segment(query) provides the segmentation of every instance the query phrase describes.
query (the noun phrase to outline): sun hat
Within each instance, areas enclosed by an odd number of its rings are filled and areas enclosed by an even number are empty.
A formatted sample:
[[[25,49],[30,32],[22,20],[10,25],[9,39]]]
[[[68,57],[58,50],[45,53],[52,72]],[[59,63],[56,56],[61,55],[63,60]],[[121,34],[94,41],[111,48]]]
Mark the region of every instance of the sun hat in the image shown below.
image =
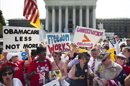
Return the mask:
[[[8,53],[6,59],[9,60],[13,58],[11,57],[18,56],[18,53]]]
[[[126,56],[121,52],[115,56],[120,57],[121,57],[125,59],[126,59]]]

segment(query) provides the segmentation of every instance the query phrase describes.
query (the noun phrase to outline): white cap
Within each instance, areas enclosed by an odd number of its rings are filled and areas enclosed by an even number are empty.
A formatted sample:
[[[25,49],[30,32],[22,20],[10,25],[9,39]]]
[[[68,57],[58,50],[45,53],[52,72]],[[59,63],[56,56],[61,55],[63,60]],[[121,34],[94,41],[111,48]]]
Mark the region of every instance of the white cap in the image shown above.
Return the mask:
[[[19,55],[16,53],[8,53],[7,56],[7,60],[10,60],[12,57],[17,56]]]
[[[115,56],[120,57],[121,57],[125,59],[126,59],[126,56],[121,52]]]

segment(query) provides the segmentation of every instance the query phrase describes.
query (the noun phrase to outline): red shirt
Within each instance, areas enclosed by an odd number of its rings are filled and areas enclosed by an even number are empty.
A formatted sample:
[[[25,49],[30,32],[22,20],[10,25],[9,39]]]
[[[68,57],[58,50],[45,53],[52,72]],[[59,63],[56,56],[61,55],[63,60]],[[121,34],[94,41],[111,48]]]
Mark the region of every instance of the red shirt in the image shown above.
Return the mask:
[[[24,61],[17,61],[17,63],[11,63],[13,62],[8,63],[9,65],[9,66],[13,67],[13,68],[15,72],[14,78],[16,78],[20,79],[21,83],[22,81],[23,86],[25,86],[24,72]]]
[[[130,73],[130,66],[124,65],[123,64],[123,69],[126,74],[129,75]]]
[[[51,69],[51,65],[49,60],[47,59],[45,59],[44,62],[40,62],[36,60],[35,60],[31,62],[29,67],[28,68],[27,74],[30,74],[35,71],[37,73],[33,75],[30,77],[30,86],[44,86],[39,83],[40,76],[43,72],[46,73],[50,71]]]

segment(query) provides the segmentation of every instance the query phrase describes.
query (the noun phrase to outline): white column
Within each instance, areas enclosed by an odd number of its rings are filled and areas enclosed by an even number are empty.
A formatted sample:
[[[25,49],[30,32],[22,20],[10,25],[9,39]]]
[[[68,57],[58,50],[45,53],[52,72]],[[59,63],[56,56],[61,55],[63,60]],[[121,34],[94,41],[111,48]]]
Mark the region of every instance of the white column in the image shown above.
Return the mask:
[[[89,27],[89,7],[86,7],[86,27]]]
[[[93,7],[93,11],[92,14],[93,14],[92,18],[93,24],[93,28],[97,29],[96,28],[96,18],[95,11],[95,7]]]
[[[59,8],[59,30],[57,31],[61,32],[62,24],[62,11],[61,13],[62,10],[60,5]]]
[[[52,32],[55,32],[55,9],[56,8],[52,7]]]
[[[80,26],[82,26],[82,6],[80,6],[80,13],[79,11],[80,15],[79,13],[80,21]]]
[[[76,25],[76,9],[77,8],[73,7],[73,26],[75,29]]]
[[[46,5],[46,28],[45,28],[48,32],[49,30],[48,26],[49,28],[49,19],[48,15],[49,15],[48,11],[48,7]]]
[[[65,28],[68,29],[68,6],[66,6],[65,11]]]

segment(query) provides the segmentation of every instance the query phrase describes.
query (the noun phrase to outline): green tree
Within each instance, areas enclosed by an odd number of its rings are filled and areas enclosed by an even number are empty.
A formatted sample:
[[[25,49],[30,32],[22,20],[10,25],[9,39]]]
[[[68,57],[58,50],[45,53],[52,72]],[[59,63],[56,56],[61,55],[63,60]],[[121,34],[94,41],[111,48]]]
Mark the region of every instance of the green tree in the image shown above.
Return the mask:
[[[6,25],[5,22],[4,18],[2,14],[2,11],[0,9],[0,38],[4,37],[3,36],[3,26]]]

